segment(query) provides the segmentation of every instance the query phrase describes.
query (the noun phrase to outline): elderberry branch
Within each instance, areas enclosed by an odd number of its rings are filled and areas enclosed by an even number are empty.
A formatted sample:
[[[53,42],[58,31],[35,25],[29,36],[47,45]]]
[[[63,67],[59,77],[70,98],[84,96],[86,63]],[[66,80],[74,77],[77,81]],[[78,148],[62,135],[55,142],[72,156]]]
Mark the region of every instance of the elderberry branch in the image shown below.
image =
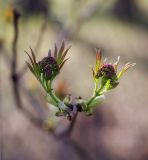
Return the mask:
[[[56,114],[56,116],[65,116],[70,120],[72,120],[78,112],[83,112],[87,114],[85,115],[91,115],[93,111],[94,107],[100,105],[105,99],[105,93],[117,87],[119,83],[119,80],[121,77],[127,70],[135,65],[135,63],[132,63],[128,62],[119,73],[117,73],[117,69],[119,62],[119,58],[121,57],[118,57],[118,59],[114,64],[106,63],[106,61],[102,62],[102,55],[100,50],[96,50],[96,64],[94,68],[92,68],[93,77],[94,81],[94,90],[92,96],[86,100],[81,98],[82,97],[77,98],[73,98],[73,97],[68,95],[62,100],[56,96],[52,87],[52,83],[57,75],[61,72],[60,71],[65,63],[68,59],[67,57],[66,59],[67,52],[69,51],[70,47],[69,47],[65,49],[65,45],[64,41],[63,41],[59,49],[59,51],[55,43],[54,53],[49,50],[48,55],[49,56],[44,57],[41,61],[37,62],[36,59],[35,55],[32,49],[30,47],[31,53],[31,55],[26,52],[30,60],[30,63],[26,62],[30,70],[41,84],[47,94],[47,96],[48,102],[52,104],[57,107],[59,111]]]

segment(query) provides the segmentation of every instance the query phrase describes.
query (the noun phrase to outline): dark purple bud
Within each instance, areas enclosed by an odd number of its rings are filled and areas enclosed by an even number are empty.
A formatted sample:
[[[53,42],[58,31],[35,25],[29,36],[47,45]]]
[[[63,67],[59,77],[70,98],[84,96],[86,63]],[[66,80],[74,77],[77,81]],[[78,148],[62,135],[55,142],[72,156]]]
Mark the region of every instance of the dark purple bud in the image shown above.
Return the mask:
[[[41,64],[43,67],[47,65],[48,64],[52,64],[50,65],[54,64],[57,64],[56,60],[52,57],[44,57],[41,62]]]
[[[113,65],[109,64],[104,64],[100,69],[97,75],[97,77],[100,77],[104,76],[108,79],[112,78],[112,77],[116,76],[116,73]]]
[[[41,62],[40,60],[38,63],[41,68],[41,72],[46,74],[44,75],[49,79],[53,79],[59,72],[59,67],[55,59],[53,58],[55,57],[50,57],[52,56],[48,57],[44,57]]]
[[[45,75],[49,78],[52,78],[52,70],[50,66],[48,65],[46,65],[43,70],[44,70]]]

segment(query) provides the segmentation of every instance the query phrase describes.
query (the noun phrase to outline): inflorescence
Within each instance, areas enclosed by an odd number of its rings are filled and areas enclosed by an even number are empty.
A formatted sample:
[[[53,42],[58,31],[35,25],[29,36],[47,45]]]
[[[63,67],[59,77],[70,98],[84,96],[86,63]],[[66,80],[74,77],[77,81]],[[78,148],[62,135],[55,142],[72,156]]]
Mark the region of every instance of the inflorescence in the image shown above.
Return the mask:
[[[121,77],[127,70],[135,65],[135,63],[129,63],[131,62],[126,63],[122,70],[118,73],[117,74],[117,69],[119,62],[120,56],[114,64],[110,64],[106,63],[106,59],[103,63],[102,60],[101,50],[96,50],[96,61],[95,68],[92,68],[93,77],[95,86],[93,94],[89,99],[85,100],[80,97],[76,98],[72,98],[72,96],[68,95],[62,100],[59,99],[55,94],[52,87],[52,83],[55,78],[60,72],[60,71],[65,63],[68,59],[69,58],[65,58],[70,48],[71,47],[65,48],[65,45],[64,40],[59,50],[58,49],[56,43],[55,45],[53,54],[49,49],[48,56],[43,58],[41,61],[37,62],[36,59],[35,55],[32,49],[30,47],[31,51],[31,55],[26,52],[30,60],[30,63],[26,62],[30,70],[41,84],[47,94],[48,99],[49,103],[50,103],[57,107],[59,111],[56,114],[56,116],[66,116],[70,121],[77,113],[78,112],[84,112],[88,115],[91,115],[93,111],[93,108],[98,105],[104,101],[104,94],[110,90],[116,88],[119,83],[119,80]]]

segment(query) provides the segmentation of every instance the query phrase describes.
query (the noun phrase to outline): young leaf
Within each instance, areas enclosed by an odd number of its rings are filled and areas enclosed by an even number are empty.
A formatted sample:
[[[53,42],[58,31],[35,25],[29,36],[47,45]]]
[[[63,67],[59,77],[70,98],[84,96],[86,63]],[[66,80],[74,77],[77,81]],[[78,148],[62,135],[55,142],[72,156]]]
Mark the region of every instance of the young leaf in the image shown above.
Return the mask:
[[[61,61],[63,61],[66,56],[68,52],[71,47],[70,45],[64,52],[61,58]]]
[[[26,61],[26,63],[31,72],[34,74],[34,71],[32,66]]]
[[[32,65],[34,64],[32,59],[30,55],[29,55],[27,51],[25,51],[29,58]]]
[[[31,52],[34,64],[37,64],[36,59],[36,58],[33,51],[31,47],[30,48]]]
[[[57,47],[55,43],[55,47],[54,50],[55,48],[54,53],[54,58],[57,59]]]
[[[69,58],[66,59],[62,62],[60,66],[60,71],[61,69],[65,63]]]

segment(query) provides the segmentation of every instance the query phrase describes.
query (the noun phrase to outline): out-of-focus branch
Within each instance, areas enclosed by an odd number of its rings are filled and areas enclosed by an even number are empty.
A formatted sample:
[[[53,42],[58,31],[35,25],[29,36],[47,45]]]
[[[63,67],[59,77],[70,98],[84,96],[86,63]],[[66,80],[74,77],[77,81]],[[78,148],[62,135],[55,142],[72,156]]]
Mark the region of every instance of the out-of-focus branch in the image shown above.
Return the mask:
[[[43,20],[43,22],[39,32],[39,35],[34,49],[34,53],[38,53],[38,51],[42,43],[43,37],[46,30],[48,20],[47,22],[47,15],[44,15]],[[19,78],[23,77],[23,76],[27,70],[27,68],[28,68],[26,64],[25,64],[19,72],[18,75],[19,73]]]
[[[66,137],[64,138],[70,137],[73,131],[76,121],[78,115],[78,111],[74,116],[66,130],[65,129],[62,133],[58,133],[58,135],[55,131],[54,134],[54,136],[57,138],[62,138]]]
[[[102,2],[97,0],[96,2],[91,4],[88,6],[84,6],[80,12],[80,14],[77,20],[77,26],[76,24],[77,27],[75,28],[79,29],[81,26],[82,25],[94,16],[96,12],[98,12],[101,7],[101,4],[104,4]]]
[[[14,9],[13,12],[13,22],[14,34],[14,38],[12,44],[12,54],[11,69],[11,75],[13,90],[15,98],[16,103],[18,108],[22,108],[22,106],[19,93],[19,84],[17,72],[17,49],[18,33],[19,35],[18,31],[19,33],[18,26],[19,18],[20,16],[17,10]]]
[[[12,45],[12,53],[11,70],[11,77],[13,90],[15,102],[16,102],[16,107],[22,112],[23,112],[26,117],[37,126],[41,128],[41,127],[43,123],[43,121],[34,117],[27,109],[23,107],[23,105],[20,94],[20,90],[19,79],[17,72],[17,45],[19,30],[18,31],[19,19],[20,15],[19,14],[17,11],[17,10],[14,9],[13,12],[13,21],[14,33],[14,37]]]
[[[8,66],[11,66],[11,59],[9,55],[8,51],[6,51],[4,47],[3,47],[1,51],[1,53],[5,61]]]
[[[94,159],[90,156],[89,152],[84,149],[84,147],[80,146],[78,143],[71,139],[67,139],[66,142],[74,151],[80,158],[84,160],[84,159],[87,160],[92,160]]]
[[[20,89],[27,99],[28,100],[29,100],[31,105],[35,106],[34,110],[35,108],[35,110],[38,114],[39,118],[43,120],[45,117],[45,112],[44,111],[45,107],[43,107],[43,103],[36,97],[32,94],[25,84],[24,80],[23,83],[23,85],[20,85]]]
[[[60,42],[62,38],[63,40],[63,38],[68,40],[69,39],[74,39],[81,28],[85,23],[86,22],[91,19],[94,14],[100,9],[102,4],[103,4],[102,1],[97,1],[93,3],[88,5],[89,6],[84,6],[79,12],[78,10],[79,14],[79,15],[75,23],[75,25],[73,25],[67,28],[66,26],[65,28],[64,22],[59,20],[58,21],[61,27],[60,26],[61,34],[59,38],[59,40]]]
[[[72,134],[76,121],[78,115],[78,111],[74,116],[71,122],[71,123],[67,129],[63,134],[60,135],[62,136],[70,136]]]

